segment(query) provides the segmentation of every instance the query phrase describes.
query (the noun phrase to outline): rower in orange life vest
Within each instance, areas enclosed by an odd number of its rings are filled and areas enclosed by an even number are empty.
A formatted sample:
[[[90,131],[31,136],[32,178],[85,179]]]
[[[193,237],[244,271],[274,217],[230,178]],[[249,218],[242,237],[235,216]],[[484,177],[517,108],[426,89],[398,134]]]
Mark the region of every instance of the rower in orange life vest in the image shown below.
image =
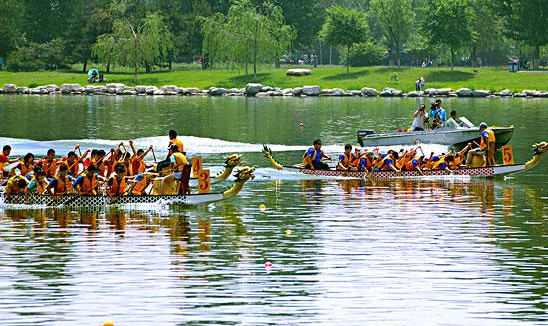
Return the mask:
[[[313,143],[313,147],[308,149],[303,155],[303,164],[305,169],[329,170],[329,166],[325,163],[322,162],[322,159],[325,158],[332,161],[332,158],[324,153],[321,149],[322,144],[320,139],[316,139]]]
[[[357,171],[357,161],[359,161],[359,153],[357,150],[356,153],[352,153],[352,147],[350,144],[346,144],[344,148],[346,150],[340,155],[339,156],[339,161],[336,167],[337,170],[346,171],[354,170]]]
[[[69,167],[65,164],[60,165],[58,173],[56,177],[50,181],[46,189],[46,192],[51,194],[54,196],[60,196],[64,195],[72,189],[71,179],[68,175]]]
[[[27,153],[24,157],[22,161],[20,161],[17,165],[12,168],[11,172],[14,173],[16,172],[14,170],[18,169],[20,171],[20,175],[25,176],[29,173],[32,172],[34,165],[34,155],[31,153]]]
[[[79,158],[77,155],[75,151],[79,149],[80,145],[76,145],[74,149],[74,150],[68,152],[67,156],[61,158],[62,163],[67,165],[68,167],[68,174],[72,176],[73,177],[77,177],[79,173],[79,163],[82,162],[87,155],[90,151],[89,149],[84,152]]]
[[[77,191],[78,195],[89,195],[93,196],[97,195],[97,190],[98,182],[100,178],[99,174],[100,170],[98,167],[93,164],[89,164],[85,172],[81,174],[73,181],[72,185]]]
[[[47,156],[40,160],[37,164],[41,164],[42,165],[42,169],[45,173],[47,178],[52,179],[55,177],[57,169],[57,161],[55,158],[55,150],[50,148],[47,152]]]
[[[136,176],[126,177],[128,183],[133,183],[124,195],[137,196],[146,195],[145,191],[154,177],[159,176],[159,174],[157,173],[143,172],[139,172]]]
[[[122,163],[117,163],[114,168],[114,172],[112,176],[108,179],[107,186],[107,194],[112,200],[114,197],[118,197],[124,195],[126,188],[127,182],[126,184],[125,178],[127,174],[126,166]]]
[[[153,146],[151,144],[149,147],[145,152],[142,148],[136,151],[135,150],[132,140],[129,140],[129,144],[133,152],[133,155],[131,159],[131,176],[134,176],[145,171],[147,167],[144,161],[144,159],[149,152],[152,151]]]
[[[395,167],[395,163],[397,159],[397,153],[392,150],[388,150],[387,154],[381,154],[380,158],[374,167],[374,171],[382,171],[391,170],[397,172],[401,172]]]
[[[468,168],[471,166],[474,155],[486,155],[487,161],[487,166],[491,166],[495,165],[494,153],[495,149],[495,140],[496,140],[494,132],[490,129],[488,129],[487,123],[482,122],[479,127],[481,135],[480,147],[470,150],[467,155],[467,160],[466,164]]]
[[[7,145],[6,145],[4,146],[3,147],[2,154],[0,154],[0,177],[7,176],[7,173],[5,173],[4,168],[8,166],[8,165],[16,162],[20,160],[21,158],[19,157],[15,159],[9,160],[9,156],[11,152],[11,146]]]

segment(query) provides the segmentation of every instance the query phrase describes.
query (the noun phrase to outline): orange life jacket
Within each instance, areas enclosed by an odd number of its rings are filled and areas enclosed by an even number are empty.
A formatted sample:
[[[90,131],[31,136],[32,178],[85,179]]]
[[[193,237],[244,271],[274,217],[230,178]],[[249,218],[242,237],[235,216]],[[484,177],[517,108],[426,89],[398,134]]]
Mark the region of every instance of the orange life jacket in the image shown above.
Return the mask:
[[[149,183],[148,177],[144,176],[143,175],[143,179],[139,181],[136,182],[131,191],[132,196],[133,195],[140,196],[144,192],[147,187]]]
[[[32,163],[27,164],[23,161],[22,160],[18,166],[20,170],[22,176],[26,176],[29,172],[33,171],[34,164]]]
[[[71,184],[70,180],[66,175],[63,179],[62,177],[58,175],[55,179],[57,181],[57,185],[54,189],[54,194],[56,195],[60,195],[64,194],[69,190],[71,189]]]
[[[391,160],[391,156],[387,154],[387,155],[375,164],[375,167],[380,170],[387,170],[389,169],[387,165],[385,164],[387,160]]]
[[[41,160],[42,164],[42,170],[46,173],[46,177],[53,177],[56,175],[57,165],[57,160],[55,159],[50,160],[52,161],[45,159],[43,159]]]
[[[354,155],[352,154],[347,155],[346,153],[343,153],[343,160],[339,161],[341,162],[339,163],[343,165],[343,167],[348,168],[353,160],[354,159]],[[338,164],[337,166],[337,170],[342,170],[339,166]]]
[[[118,181],[118,178],[114,174],[110,179],[111,183],[108,190],[109,194],[113,196],[121,196],[124,194],[126,187],[126,183],[125,178],[121,178],[121,181]]]
[[[413,164],[413,160],[415,160],[415,159],[410,159],[405,165],[405,170],[409,171],[413,171],[421,168],[420,160],[418,159],[417,158],[416,160],[418,163],[419,164],[415,167]]]
[[[86,172],[81,175],[83,179],[81,186],[80,184],[80,191],[82,194],[89,195],[96,195],[96,191],[95,190],[97,186],[98,183],[97,178],[95,174],[92,175],[91,180],[88,176]]]

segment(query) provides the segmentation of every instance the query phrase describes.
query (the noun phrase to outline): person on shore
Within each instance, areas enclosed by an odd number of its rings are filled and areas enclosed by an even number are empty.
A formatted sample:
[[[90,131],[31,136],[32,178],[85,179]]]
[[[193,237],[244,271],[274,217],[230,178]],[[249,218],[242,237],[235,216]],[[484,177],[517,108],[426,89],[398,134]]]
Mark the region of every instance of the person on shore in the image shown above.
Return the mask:
[[[494,166],[495,164],[494,154],[496,138],[494,132],[488,128],[487,123],[483,122],[479,125],[481,134],[480,146],[477,148],[469,150],[467,155],[466,166],[469,167],[471,166],[474,155],[486,155],[487,160],[486,161],[487,166]]]
[[[16,169],[20,171],[20,175],[25,176],[30,172],[32,172],[34,167],[34,155],[31,153],[27,153],[24,157],[22,161],[21,161],[11,169],[11,174],[14,174]]]
[[[4,145],[6,146],[3,146],[2,154],[0,154],[0,177],[7,177],[8,173],[4,170],[8,165],[19,161],[21,158],[19,157],[15,159],[10,160],[9,157],[12,148],[8,145]]]
[[[420,87],[423,92],[425,89],[425,80],[421,75],[420,80]]]
[[[324,153],[321,149],[322,143],[320,139],[316,139],[313,143],[313,147],[309,148],[303,155],[302,160],[303,158],[303,164],[305,169],[320,170],[328,170],[330,169],[328,165],[322,161],[323,157],[329,160],[332,160],[332,158]]]
[[[417,79],[415,82],[415,88],[416,92],[419,92],[420,90],[420,79]]]
[[[344,148],[346,150],[340,155],[339,156],[339,160],[336,169],[338,170],[345,171],[349,171],[353,167],[352,164],[356,159],[355,155],[352,152],[352,145],[348,144],[346,144]]]
[[[413,114],[414,120],[412,126],[412,131],[424,131],[425,129],[425,125],[424,127],[425,122],[428,117],[424,104],[421,104],[419,108],[415,111],[414,116]]]
[[[450,118],[446,121],[445,126],[448,128],[453,129],[457,129],[459,126],[458,122],[456,121],[457,119],[457,114],[455,110],[452,110],[450,114]]]

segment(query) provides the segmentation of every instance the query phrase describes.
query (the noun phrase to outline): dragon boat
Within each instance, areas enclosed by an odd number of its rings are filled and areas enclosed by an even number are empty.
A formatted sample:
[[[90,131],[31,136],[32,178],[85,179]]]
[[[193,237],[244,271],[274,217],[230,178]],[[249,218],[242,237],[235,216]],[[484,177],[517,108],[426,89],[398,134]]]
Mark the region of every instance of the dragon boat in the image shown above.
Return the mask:
[[[224,162],[224,170],[215,175],[210,177],[210,184],[213,184],[225,181],[232,174],[233,170],[243,162],[242,155],[238,154],[232,154],[227,156]],[[198,178],[194,177],[191,177],[189,183],[193,187],[198,185]]]
[[[464,176],[469,177],[494,177],[516,173],[528,170],[536,166],[540,161],[542,154],[548,151],[548,142],[544,142],[533,145],[533,158],[523,164],[507,165],[498,165],[491,167],[482,166],[453,170],[452,173],[444,170],[423,170],[422,174],[418,171],[374,171],[370,172],[362,171],[343,171],[331,169],[329,170],[318,170],[306,169],[300,164],[284,166],[275,160],[269,147],[264,146],[262,151],[264,155],[271,163],[274,168],[291,174],[304,176],[308,178],[329,179],[362,179],[379,180],[402,179],[420,179],[432,177],[439,178]]]
[[[236,196],[241,190],[247,181],[254,178],[255,167],[244,167],[239,169],[235,174],[236,180],[231,188],[222,192],[213,193],[174,195],[163,195],[124,196],[116,197],[113,199],[105,195],[91,196],[68,195],[53,197],[50,195],[30,195],[26,196],[23,194],[11,195],[8,200],[5,193],[0,193],[0,207],[8,205],[22,205],[26,207],[29,205],[34,205],[50,207],[66,207],[70,208],[83,207],[91,207],[115,205],[150,204],[173,204],[194,205],[222,201]]]
[[[376,134],[373,130],[359,130],[357,133],[357,141],[363,147],[395,146],[400,145],[437,144],[442,145],[453,146],[461,148],[474,141],[480,142],[480,129],[464,117],[460,117],[461,123],[456,129],[444,127],[431,130],[408,132],[393,132],[380,134]],[[489,128],[495,133],[496,140],[495,144],[496,150],[508,143],[513,136],[514,126],[505,127],[493,126]]]

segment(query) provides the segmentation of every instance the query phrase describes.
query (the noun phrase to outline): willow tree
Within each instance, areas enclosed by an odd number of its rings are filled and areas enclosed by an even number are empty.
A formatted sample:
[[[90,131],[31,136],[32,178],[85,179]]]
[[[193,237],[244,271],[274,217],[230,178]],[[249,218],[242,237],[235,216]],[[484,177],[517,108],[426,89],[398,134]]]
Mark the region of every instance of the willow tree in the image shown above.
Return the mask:
[[[349,73],[349,64],[350,50],[354,44],[364,42],[369,39],[369,28],[367,23],[365,14],[356,10],[351,10],[338,6],[334,6],[327,9],[327,17],[318,36],[325,42],[332,45],[341,46],[346,48],[346,72]]]
[[[281,8],[268,2],[264,3],[260,6],[255,6],[251,0],[235,0],[231,6],[227,16],[217,14],[205,20],[202,30],[204,35],[203,54],[208,56],[212,60],[244,64],[246,68],[246,74],[248,74],[248,64],[252,62],[254,79],[256,81],[257,69],[258,60],[273,61],[289,49],[296,35],[293,27],[285,25]]]
[[[412,25],[414,20],[414,14],[412,10],[412,0],[372,0],[370,4],[370,9],[373,16],[379,24],[384,35],[390,46],[395,51],[398,68],[400,65],[401,51],[404,43],[409,36],[412,29]]]
[[[139,67],[146,67],[146,65],[158,63],[165,61],[173,49],[173,38],[166,26],[163,17],[157,13],[149,13],[143,20],[141,25],[136,25],[124,20],[118,20],[113,23],[113,29],[112,33],[100,35],[92,48],[92,54],[98,57],[98,59],[104,63],[111,62],[115,62],[124,66],[132,67],[134,71],[134,81],[137,82],[137,72]]]

